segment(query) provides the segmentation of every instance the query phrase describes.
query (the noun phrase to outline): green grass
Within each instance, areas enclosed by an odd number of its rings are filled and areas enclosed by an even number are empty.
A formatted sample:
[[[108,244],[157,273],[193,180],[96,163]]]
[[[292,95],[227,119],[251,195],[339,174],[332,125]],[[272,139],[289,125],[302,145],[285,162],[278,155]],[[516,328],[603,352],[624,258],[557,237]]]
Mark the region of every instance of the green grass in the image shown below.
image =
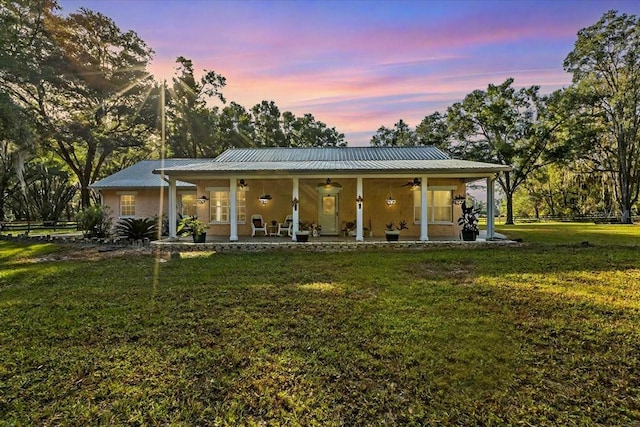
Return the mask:
[[[598,227],[585,239],[556,238],[561,245],[526,244],[517,248],[429,249],[419,252],[209,254],[203,253],[167,260],[144,256],[88,261],[31,262],[57,250],[54,245],[25,245],[0,241],[0,424],[37,425],[159,424],[278,425],[637,425],[640,421],[640,269],[638,247],[619,236],[600,245]],[[529,224],[520,231],[525,241],[535,241],[536,230]],[[603,226],[618,236],[619,226]]]
[[[521,238],[525,242],[543,244],[580,244],[584,242],[601,245],[640,245],[640,224],[626,225],[619,224],[615,225],[589,223],[542,222],[538,223],[518,223],[509,226],[501,224],[496,224],[496,231],[504,234],[512,238]]]

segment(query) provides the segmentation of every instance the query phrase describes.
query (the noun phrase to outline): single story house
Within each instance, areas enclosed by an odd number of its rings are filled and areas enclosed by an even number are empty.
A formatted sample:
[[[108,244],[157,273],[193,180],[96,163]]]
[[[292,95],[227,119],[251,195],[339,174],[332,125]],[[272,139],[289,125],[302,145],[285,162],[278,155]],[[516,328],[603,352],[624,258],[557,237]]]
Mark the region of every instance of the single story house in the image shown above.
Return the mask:
[[[319,226],[321,235],[353,235],[356,241],[363,241],[368,235],[383,236],[386,223],[406,221],[408,229],[402,235],[425,241],[431,237],[456,237],[460,234],[457,220],[461,213],[458,202],[466,198],[466,183],[483,179],[487,182],[488,219],[487,237],[493,237],[493,217],[494,181],[498,173],[510,170],[510,166],[453,159],[436,147],[413,147],[251,148],[228,149],[215,159],[172,159],[142,162],[95,183],[92,188],[101,192],[103,204],[111,206],[118,216],[149,216],[161,212],[168,216],[170,238],[176,237],[177,214],[195,215],[208,226],[208,236],[222,236],[236,242],[240,237],[254,234],[252,216],[259,215],[265,223],[282,222],[288,217],[292,220],[291,240],[295,240],[301,221]]]

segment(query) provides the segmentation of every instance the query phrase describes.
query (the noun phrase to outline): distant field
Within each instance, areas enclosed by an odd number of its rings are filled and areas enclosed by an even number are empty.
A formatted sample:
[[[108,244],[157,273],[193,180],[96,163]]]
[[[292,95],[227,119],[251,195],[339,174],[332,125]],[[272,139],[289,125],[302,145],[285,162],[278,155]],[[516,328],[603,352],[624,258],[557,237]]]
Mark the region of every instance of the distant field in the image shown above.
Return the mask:
[[[499,226],[497,230],[526,242],[518,247],[431,248],[418,252],[295,253],[285,252],[226,254],[186,253],[180,258],[158,258],[133,251],[121,256],[58,247],[50,244],[21,244],[0,240],[0,425],[287,425],[598,426],[640,426],[640,268],[637,227],[564,223]]]

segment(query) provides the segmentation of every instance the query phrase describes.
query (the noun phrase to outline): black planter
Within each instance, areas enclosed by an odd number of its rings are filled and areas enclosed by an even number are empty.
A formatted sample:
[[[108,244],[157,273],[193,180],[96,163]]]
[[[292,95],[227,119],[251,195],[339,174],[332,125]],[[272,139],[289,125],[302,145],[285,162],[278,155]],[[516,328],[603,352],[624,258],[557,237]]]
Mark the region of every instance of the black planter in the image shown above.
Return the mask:
[[[297,242],[308,242],[309,234],[307,233],[302,234],[298,233],[296,233],[296,238]]]
[[[464,231],[463,229],[462,234],[463,241],[475,241],[477,236],[477,233],[474,231]]]
[[[395,241],[399,241],[399,238],[400,234],[398,233],[393,233],[385,232],[386,240],[389,242]]]
[[[204,233],[196,234],[192,234],[194,244],[195,243],[205,243],[206,239],[206,232],[202,232]]]

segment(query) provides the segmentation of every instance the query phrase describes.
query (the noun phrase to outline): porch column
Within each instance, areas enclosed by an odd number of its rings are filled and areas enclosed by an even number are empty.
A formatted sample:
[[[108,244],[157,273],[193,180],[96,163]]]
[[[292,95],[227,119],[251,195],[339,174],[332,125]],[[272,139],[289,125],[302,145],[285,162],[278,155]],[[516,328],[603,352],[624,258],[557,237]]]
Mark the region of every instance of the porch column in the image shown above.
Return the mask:
[[[427,198],[428,184],[428,180],[427,176],[422,176],[420,189],[421,195],[421,212],[420,241],[429,241],[428,232],[428,213]]]
[[[494,196],[494,192],[495,176],[487,177],[487,214],[486,237],[487,239],[491,239],[495,236],[494,223],[495,219],[494,208],[495,203]]]
[[[230,201],[229,205],[230,213],[229,211],[230,223],[230,232],[229,241],[238,241],[237,211],[237,177],[230,177]]]
[[[364,241],[363,234],[363,208],[364,202],[356,202],[356,241]],[[357,187],[356,191],[358,199],[362,198],[363,192],[363,181],[362,177],[357,177]]]
[[[299,229],[299,219],[300,203],[298,202],[295,207],[292,205],[292,216],[293,220],[292,229],[292,241],[297,241],[296,234]],[[299,200],[299,179],[296,177],[292,177],[292,199]]]
[[[172,177],[169,177],[168,207],[169,234],[169,239],[175,239],[177,236],[177,198],[176,183],[176,179]]]

